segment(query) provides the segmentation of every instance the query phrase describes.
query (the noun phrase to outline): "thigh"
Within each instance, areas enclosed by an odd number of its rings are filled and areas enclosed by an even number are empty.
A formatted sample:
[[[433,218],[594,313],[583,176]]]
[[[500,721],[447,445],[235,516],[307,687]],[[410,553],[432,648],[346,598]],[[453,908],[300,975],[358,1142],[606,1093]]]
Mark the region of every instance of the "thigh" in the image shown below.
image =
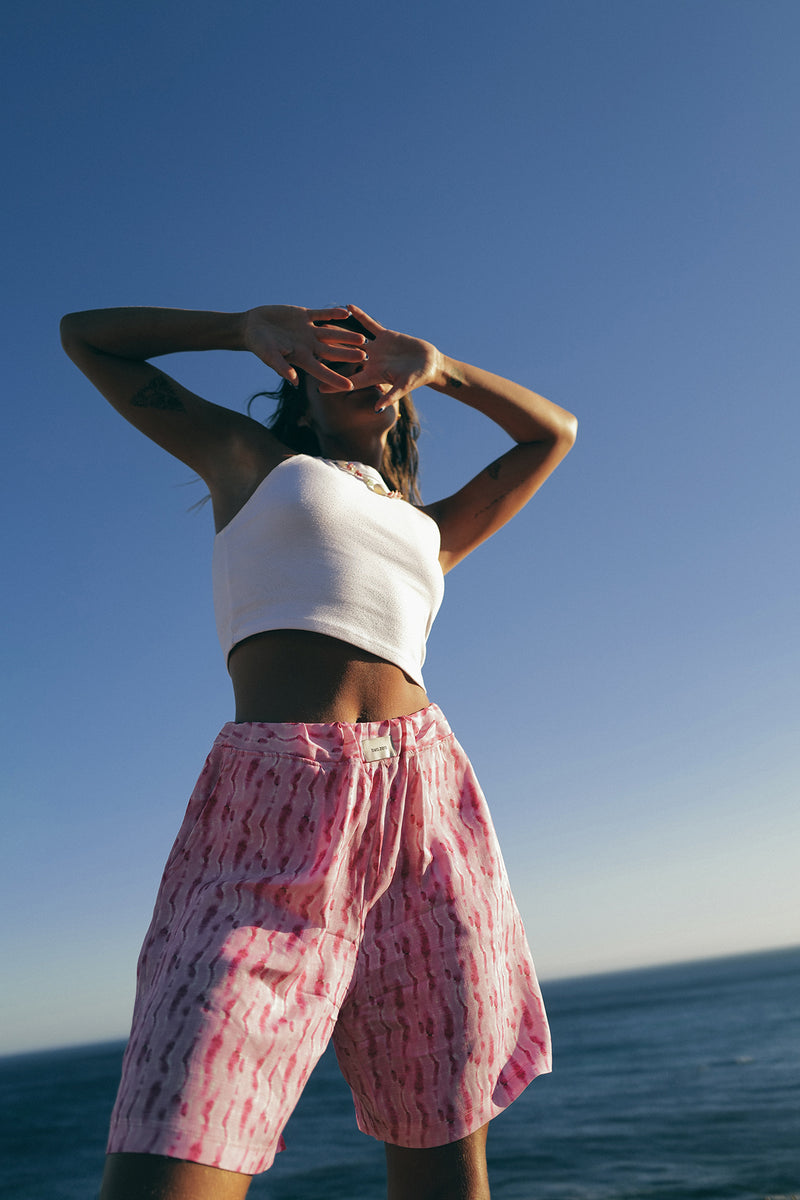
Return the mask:
[[[99,1200],[243,1200],[251,1183],[251,1176],[163,1156],[133,1153],[117,1153],[108,1156]]]
[[[488,1124],[467,1137],[443,1146],[427,1149],[412,1149],[386,1144],[386,1153],[388,1180],[388,1200],[490,1200],[485,1150],[488,1128]]]
[[[466,1137],[507,1107],[537,1074],[550,1069],[548,1027],[533,964],[484,798],[468,759],[452,736],[418,751],[418,766],[405,796],[404,828],[394,877],[368,914],[351,986],[333,1035],[340,1067],[354,1094],[359,1128],[384,1143],[433,1149]]]
[[[160,1155],[251,1175],[268,1169],[282,1144],[281,1132],[312,1069],[327,1043],[352,973],[357,948],[338,921],[326,924],[335,883],[349,871],[337,867],[353,838],[337,839],[329,833],[350,774],[298,757],[224,743],[209,760],[165,872],[140,965],[132,1029],[111,1124],[108,1152]],[[237,736],[255,738],[258,729],[269,746],[269,727],[247,727]],[[334,863],[330,878],[318,865],[327,851]],[[337,914],[345,905],[336,892]]]

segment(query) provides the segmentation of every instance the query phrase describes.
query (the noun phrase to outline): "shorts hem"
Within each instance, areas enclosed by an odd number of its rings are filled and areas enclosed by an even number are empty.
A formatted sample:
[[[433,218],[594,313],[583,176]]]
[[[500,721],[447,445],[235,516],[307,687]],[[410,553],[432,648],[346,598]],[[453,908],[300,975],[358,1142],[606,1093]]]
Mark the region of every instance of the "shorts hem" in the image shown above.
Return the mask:
[[[449,1121],[436,1125],[429,1120],[425,1120],[425,1127],[417,1133],[409,1133],[404,1136],[388,1136],[388,1129],[379,1130],[377,1124],[363,1116],[354,1096],[358,1129],[368,1136],[387,1144],[409,1149],[430,1149],[449,1144],[469,1136],[503,1113],[537,1077],[551,1073],[551,1066],[545,1063],[514,1082],[505,1089],[505,1102],[501,1104],[491,1101],[481,1109],[477,1109],[457,1120]]]
[[[259,1153],[254,1151],[251,1144],[238,1144],[223,1133],[216,1137],[210,1136],[208,1130],[196,1131],[161,1124],[151,1125],[130,1121],[126,1132],[116,1131],[109,1136],[106,1154],[129,1153],[145,1153],[215,1167],[219,1169],[250,1176],[265,1172],[271,1167],[277,1154],[286,1148],[281,1135],[275,1148]]]

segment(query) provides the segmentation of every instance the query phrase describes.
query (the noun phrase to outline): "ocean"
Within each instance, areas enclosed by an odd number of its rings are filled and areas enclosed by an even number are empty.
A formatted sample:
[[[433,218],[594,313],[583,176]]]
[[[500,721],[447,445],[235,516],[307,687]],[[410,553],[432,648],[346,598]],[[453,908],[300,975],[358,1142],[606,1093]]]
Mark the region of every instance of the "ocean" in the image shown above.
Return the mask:
[[[543,986],[555,1047],[554,1074],[538,1079],[490,1128],[489,1159],[493,1200],[797,1200],[800,1196],[800,948],[552,982]],[[92,1200],[97,1194],[108,1117],[115,1093],[123,1045],[112,1043],[0,1058],[0,1131],[3,1194],[14,1200]],[[288,1147],[268,1173],[255,1179],[248,1196],[261,1200],[379,1200],[385,1193],[382,1146],[357,1132],[349,1092],[329,1051],[319,1064],[285,1133]]]

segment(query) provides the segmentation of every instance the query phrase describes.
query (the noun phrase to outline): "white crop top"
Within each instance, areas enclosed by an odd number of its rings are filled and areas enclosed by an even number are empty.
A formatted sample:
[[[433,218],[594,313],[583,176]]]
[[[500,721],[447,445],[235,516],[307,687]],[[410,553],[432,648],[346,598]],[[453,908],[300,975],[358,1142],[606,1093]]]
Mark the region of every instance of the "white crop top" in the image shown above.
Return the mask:
[[[215,537],[213,559],[213,592],[218,635],[226,658],[233,646],[251,635],[275,629],[310,630],[340,639],[394,663],[421,687],[427,637],[441,602],[445,583],[438,559],[440,540],[438,527],[430,517],[400,498],[376,493],[360,479],[332,461],[299,454],[284,460],[265,478],[243,507]],[[371,468],[356,464],[359,472],[384,486],[380,476]]]

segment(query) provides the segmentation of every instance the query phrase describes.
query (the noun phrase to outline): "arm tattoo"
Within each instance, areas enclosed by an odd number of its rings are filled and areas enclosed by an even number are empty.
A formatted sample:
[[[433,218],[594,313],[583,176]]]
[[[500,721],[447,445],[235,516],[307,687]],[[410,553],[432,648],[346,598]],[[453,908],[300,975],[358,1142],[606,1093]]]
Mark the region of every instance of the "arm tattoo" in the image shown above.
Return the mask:
[[[509,492],[507,491],[496,497],[481,509],[476,511],[474,515],[476,518],[487,512],[496,505],[500,503],[505,499]]]
[[[174,384],[168,379],[162,375],[158,375],[145,385],[131,398],[130,402],[134,407],[151,408],[164,411],[186,411]]]
[[[461,387],[464,381],[456,376],[451,374],[446,376],[446,380],[448,385],[454,388],[458,388]]]
[[[486,474],[493,480],[497,480],[501,471],[502,461],[502,457],[489,464],[485,469]],[[496,497],[481,509],[475,512],[475,517],[479,517],[504,499],[508,494],[507,490],[500,495]]]

